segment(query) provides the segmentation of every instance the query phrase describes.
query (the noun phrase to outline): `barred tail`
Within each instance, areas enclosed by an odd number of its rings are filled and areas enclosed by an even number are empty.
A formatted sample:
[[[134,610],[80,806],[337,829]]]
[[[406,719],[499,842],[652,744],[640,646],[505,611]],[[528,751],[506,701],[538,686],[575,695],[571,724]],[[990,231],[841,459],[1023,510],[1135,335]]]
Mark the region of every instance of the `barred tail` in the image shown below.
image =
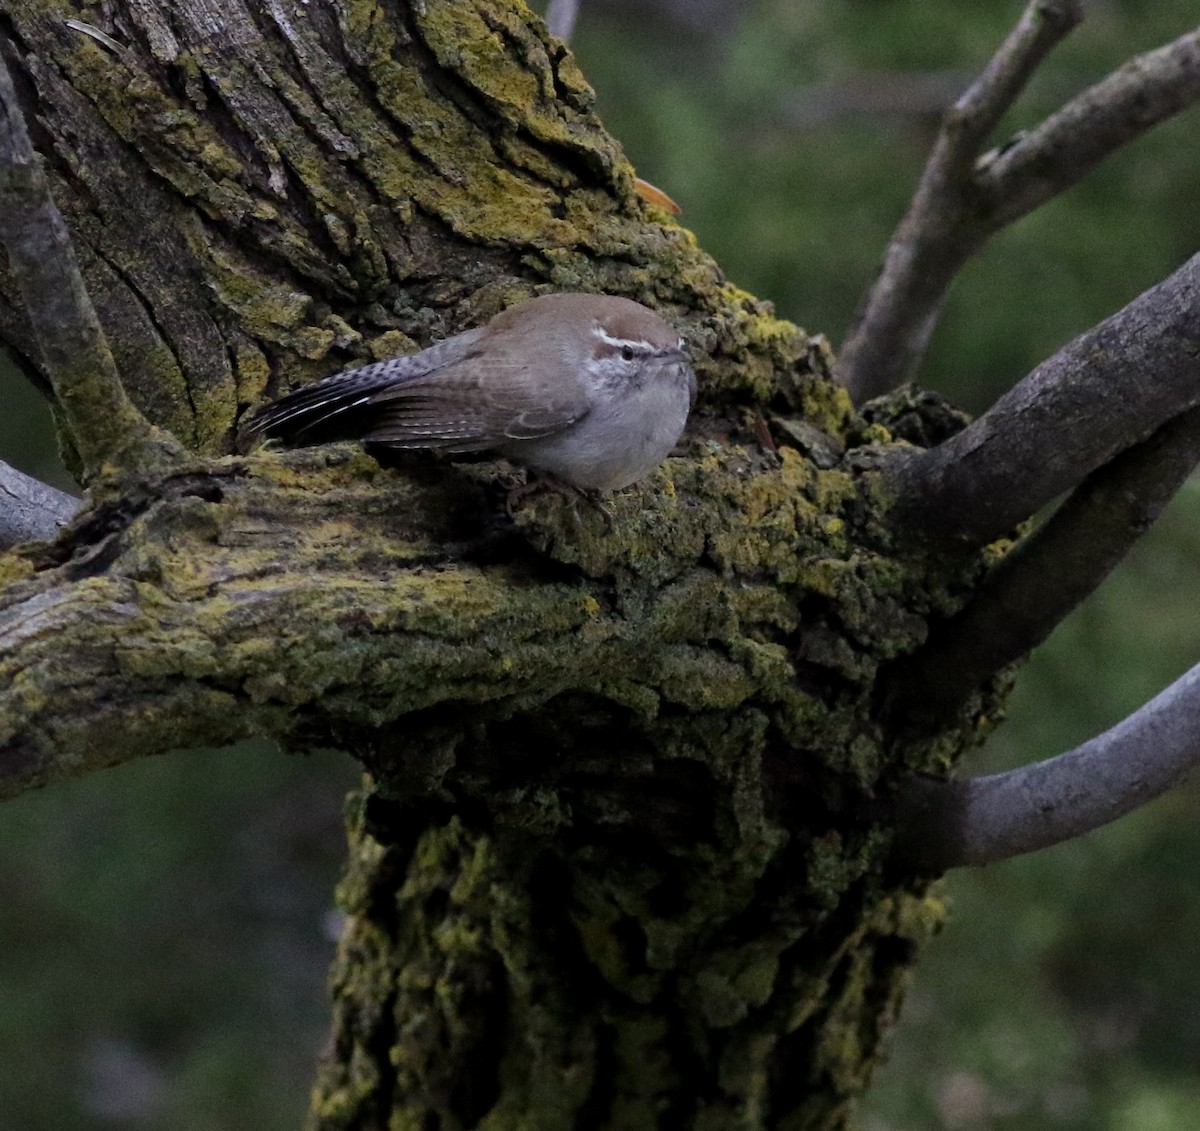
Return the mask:
[[[245,425],[245,432],[280,439],[289,444],[316,443],[337,439],[355,438],[355,409],[368,403],[376,394],[396,381],[395,375],[387,370],[388,362],[349,372],[336,375],[295,391],[255,413]]]
[[[245,434],[278,438],[289,444],[308,444],[358,438],[370,429],[370,419],[362,411],[386,390],[406,384],[463,359],[486,330],[480,327],[453,336],[417,353],[399,356],[335,375],[295,391],[255,413],[245,425]]]

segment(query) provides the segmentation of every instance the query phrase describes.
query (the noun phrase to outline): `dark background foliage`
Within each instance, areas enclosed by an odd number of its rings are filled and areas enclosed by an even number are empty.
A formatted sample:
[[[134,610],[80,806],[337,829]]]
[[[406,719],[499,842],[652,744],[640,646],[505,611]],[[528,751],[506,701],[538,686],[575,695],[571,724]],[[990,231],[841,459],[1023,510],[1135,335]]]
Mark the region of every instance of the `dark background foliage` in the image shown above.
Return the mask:
[[[357,776],[338,755],[289,760],[269,749],[246,747],[156,759],[4,804],[0,824],[0,1124],[32,1130],[296,1128],[325,1023],[322,981],[338,926],[331,897],[342,852],[340,801]],[[606,120],[642,174],[684,205],[683,219],[734,280],[837,344],[912,188],[945,98],[979,67],[1019,13],[1021,4],[963,5],[947,0],[585,0],[575,45]],[[922,966],[862,1121],[873,1131],[952,1129],[1165,1131],[1200,1126],[1200,973],[1191,957],[1200,928],[1198,789],[1191,787],[1083,841],[946,881],[953,918]],[[976,412],[1062,342],[1120,306],[1200,248],[1200,117],[1193,111],[1133,146],[1072,192],[1003,235],[965,272],[953,291],[921,379]],[[1191,485],[1127,562],[1027,665],[1010,706],[1010,719],[968,768],[976,772],[1048,756],[1113,723],[1200,656],[1200,606],[1193,598],[1200,537]],[[1186,31],[1195,8],[1184,0],[1093,2],[1086,20],[1038,77],[999,137],[1028,125],[1129,56]],[[0,457],[62,484],[48,416],[37,397],[5,371]]]

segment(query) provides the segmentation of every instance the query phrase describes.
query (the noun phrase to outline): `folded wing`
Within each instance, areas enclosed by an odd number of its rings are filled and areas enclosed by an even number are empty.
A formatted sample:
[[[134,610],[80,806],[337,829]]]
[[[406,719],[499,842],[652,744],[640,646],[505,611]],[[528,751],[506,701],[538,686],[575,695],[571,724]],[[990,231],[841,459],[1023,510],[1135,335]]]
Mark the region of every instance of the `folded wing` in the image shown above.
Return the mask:
[[[298,391],[261,411],[249,422],[248,431],[282,439],[288,444],[313,444],[339,439],[355,439],[403,449],[428,448],[452,453],[501,448],[511,442],[548,436],[578,421],[588,412],[589,404],[582,383],[575,379],[563,382],[561,366],[539,366],[506,349],[472,350],[484,331],[475,329],[415,354],[389,360],[335,376]]]

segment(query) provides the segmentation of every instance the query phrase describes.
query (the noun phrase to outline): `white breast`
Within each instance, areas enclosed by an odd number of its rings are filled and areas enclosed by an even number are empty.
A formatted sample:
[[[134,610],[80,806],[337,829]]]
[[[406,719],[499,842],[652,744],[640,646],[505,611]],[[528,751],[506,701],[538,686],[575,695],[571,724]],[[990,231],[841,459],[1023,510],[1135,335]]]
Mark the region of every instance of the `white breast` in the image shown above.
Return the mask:
[[[690,407],[690,373],[682,366],[670,366],[636,388],[625,387],[600,395],[587,415],[560,433],[539,439],[512,442],[502,452],[525,464],[553,473],[573,485],[587,489],[614,490],[628,485],[649,474],[665,459],[681,435]]]

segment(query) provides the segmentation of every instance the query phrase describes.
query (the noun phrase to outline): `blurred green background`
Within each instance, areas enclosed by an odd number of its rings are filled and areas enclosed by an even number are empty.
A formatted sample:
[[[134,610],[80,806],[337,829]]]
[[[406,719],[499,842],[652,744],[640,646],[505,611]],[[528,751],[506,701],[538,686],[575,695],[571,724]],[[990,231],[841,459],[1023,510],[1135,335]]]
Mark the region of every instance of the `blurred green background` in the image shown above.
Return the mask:
[[[356,776],[344,758],[287,759],[266,748],[245,747],[150,760],[6,804],[0,811],[0,1129],[79,1131],[298,1128],[325,1024],[324,976],[337,926],[330,899],[342,852],[340,800]],[[945,100],[985,59],[1021,11],[1021,4],[965,5],[942,0],[584,0],[575,46],[605,118],[642,174],[684,205],[683,219],[734,280],[837,344],[911,191]],[[949,1129],[1167,1131],[1200,1127],[1200,973],[1191,948],[1200,941],[1198,786],[1192,786],[1083,841],[946,881],[953,918],[922,964],[862,1121],[870,1131]],[[1128,149],[1066,196],[1001,236],[965,272],[952,293],[921,379],[977,412],[1048,353],[1158,280],[1200,248],[1200,116],[1192,111]],[[1036,655],[1022,674],[1007,723],[975,758],[972,771],[1018,764],[1067,748],[1114,722],[1200,658],[1200,604],[1193,599],[1200,541],[1193,484],[1118,572]],[[999,136],[1028,125],[1132,54],[1179,36],[1195,18],[1194,3],[1091,2],[1087,21],[1053,56]],[[60,483],[44,407],[5,373],[0,457]]]

